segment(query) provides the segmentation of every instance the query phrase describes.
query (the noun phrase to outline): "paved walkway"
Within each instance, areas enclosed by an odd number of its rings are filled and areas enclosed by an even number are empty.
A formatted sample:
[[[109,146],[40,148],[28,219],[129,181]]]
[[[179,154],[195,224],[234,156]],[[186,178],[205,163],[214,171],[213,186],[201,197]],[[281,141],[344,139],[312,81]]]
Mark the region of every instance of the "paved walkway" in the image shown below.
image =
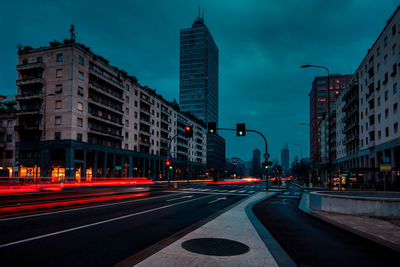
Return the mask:
[[[243,201],[236,206],[211,221],[159,251],[135,266],[175,266],[173,267],[182,266],[278,266],[273,256],[257,232],[246,214],[245,207],[251,203],[260,201],[266,197],[266,192],[260,192]],[[244,247],[248,246],[248,251],[240,255],[226,256],[213,256],[195,253],[188,250],[182,247],[182,243],[187,242],[183,245],[193,242],[193,239],[201,239],[204,238],[215,238],[226,239],[240,242]],[[202,247],[199,244],[197,248]]]
[[[384,220],[376,218],[356,216],[333,213],[326,212],[310,209],[309,198],[309,193],[304,193],[299,205],[299,209],[311,215],[349,231],[396,250],[400,252],[400,226],[387,220]]]

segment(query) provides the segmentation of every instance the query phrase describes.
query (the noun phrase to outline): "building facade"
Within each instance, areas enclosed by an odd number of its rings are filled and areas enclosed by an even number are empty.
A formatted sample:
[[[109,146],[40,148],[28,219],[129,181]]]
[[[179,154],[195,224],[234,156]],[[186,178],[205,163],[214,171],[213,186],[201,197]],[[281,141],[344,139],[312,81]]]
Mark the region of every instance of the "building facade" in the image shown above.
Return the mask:
[[[198,18],[194,22],[190,28],[180,30],[180,80],[179,87],[180,105],[182,110],[190,113],[206,123],[211,122],[218,122],[218,49],[208,28],[204,23],[204,18],[199,14]],[[207,145],[207,167],[209,174],[217,170],[223,169],[225,165],[225,140],[217,134],[208,135],[209,142]]]
[[[11,96],[0,96],[0,169],[8,171],[8,175],[11,176],[13,175],[13,168],[15,165],[15,132],[14,128],[16,124],[16,117],[15,112],[16,108],[15,95]],[[5,175],[5,171],[1,176]]]
[[[290,166],[289,165],[289,151],[288,146],[285,142],[284,146],[281,151],[281,165],[283,170],[286,171],[288,170]]]
[[[395,11],[359,66],[341,96],[332,108],[336,114],[342,113],[342,126],[337,131],[337,136],[331,136],[337,144],[336,154],[332,154],[335,166],[335,173],[341,167],[342,172],[346,172],[357,178],[364,187],[374,187],[382,190],[384,184],[393,188],[400,188],[400,135],[399,130],[400,116],[399,107],[400,101],[398,85],[400,81],[399,69],[400,65],[399,39],[400,33],[400,7]],[[381,172],[379,167],[382,163],[391,164],[392,172]],[[335,131],[332,124],[329,132]]]
[[[251,168],[251,172],[250,174],[255,177],[261,177],[262,173],[261,162],[261,151],[258,149],[254,149],[253,151],[253,155]]]
[[[320,161],[321,157],[319,153],[320,147],[319,126],[320,122],[324,117],[328,110],[328,89],[327,91],[328,81],[326,76],[324,77],[315,77],[313,82],[311,91],[309,95],[310,97],[310,155],[311,161],[318,162]],[[352,75],[330,75],[329,86],[330,84],[330,104],[334,103],[340,93],[346,86],[348,82]]]
[[[194,138],[189,139],[178,137],[171,142],[174,170],[173,176],[204,172],[206,161],[206,124],[187,113],[181,112],[177,104],[168,102],[150,88],[141,86],[135,77],[113,66],[104,58],[95,54],[85,45],[76,43],[72,38],[61,43],[50,41],[50,46],[38,48],[25,47],[18,51],[17,110],[16,140],[17,158],[21,168],[20,175],[27,176],[39,173],[43,177],[103,177],[122,177],[143,176],[157,178],[165,177],[163,161],[168,154],[168,142],[174,135],[181,132],[183,124],[192,125],[194,130]]]

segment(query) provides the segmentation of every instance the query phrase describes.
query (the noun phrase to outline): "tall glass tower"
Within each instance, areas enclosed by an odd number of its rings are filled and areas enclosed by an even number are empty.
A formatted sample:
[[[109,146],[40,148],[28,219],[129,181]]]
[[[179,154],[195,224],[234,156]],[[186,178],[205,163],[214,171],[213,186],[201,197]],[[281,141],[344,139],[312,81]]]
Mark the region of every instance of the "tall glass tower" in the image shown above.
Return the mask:
[[[218,122],[218,49],[207,27],[204,23],[204,16],[201,16],[199,11],[199,16],[194,22],[191,28],[180,30],[180,106],[182,110],[189,112],[205,122]]]

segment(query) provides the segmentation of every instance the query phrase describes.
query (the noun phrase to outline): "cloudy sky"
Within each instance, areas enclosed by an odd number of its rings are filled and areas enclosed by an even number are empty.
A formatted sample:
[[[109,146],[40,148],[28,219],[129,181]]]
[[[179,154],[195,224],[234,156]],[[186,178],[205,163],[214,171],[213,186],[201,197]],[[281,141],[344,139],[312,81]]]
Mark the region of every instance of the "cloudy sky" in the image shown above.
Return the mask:
[[[333,1],[321,0],[207,0],[116,0],[112,1],[100,0],[94,1],[23,0],[17,1],[3,0],[0,12],[1,47],[0,84],[0,94],[15,94],[17,74],[15,67],[17,63],[17,44],[35,47],[47,45],[49,41],[67,38],[70,24],[75,24],[78,41],[88,46],[96,53],[108,59],[111,64],[125,70],[139,79],[139,83],[154,88],[168,100],[179,99],[179,29],[190,27],[196,17],[199,3],[205,11],[205,22],[218,46],[220,59],[219,102],[220,107],[219,118],[219,127],[234,127],[237,122],[246,122],[247,128],[262,131],[269,141],[269,149],[272,156],[280,158],[280,150],[286,141],[291,151],[291,159],[300,153],[300,147],[293,144],[303,144],[303,155],[309,157],[309,130],[307,126],[299,126],[301,122],[309,122],[309,93],[314,76],[322,76],[326,73],[317,69],[299,69],[302,64],[328,65],[332,73],[349,74],[354,72],[398,5],[398,0],[337,0]],[[253,149],[258,148],[263,152],[265,148],[261,138],[250,133],[245,137],[237,138],[234,133],[220,132],[226,139],[227,157],[236,156],[246,160],[251,158]]]

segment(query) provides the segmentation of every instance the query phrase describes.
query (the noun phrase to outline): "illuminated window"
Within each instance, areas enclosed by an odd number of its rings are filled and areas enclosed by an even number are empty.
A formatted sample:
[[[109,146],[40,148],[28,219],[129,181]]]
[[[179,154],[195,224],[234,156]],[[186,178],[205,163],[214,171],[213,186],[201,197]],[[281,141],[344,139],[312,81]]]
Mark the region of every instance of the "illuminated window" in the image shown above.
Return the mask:
[[[63,76],[63,70],[61,69],[57,69],[56,72],[56,78],[59,78]]]

